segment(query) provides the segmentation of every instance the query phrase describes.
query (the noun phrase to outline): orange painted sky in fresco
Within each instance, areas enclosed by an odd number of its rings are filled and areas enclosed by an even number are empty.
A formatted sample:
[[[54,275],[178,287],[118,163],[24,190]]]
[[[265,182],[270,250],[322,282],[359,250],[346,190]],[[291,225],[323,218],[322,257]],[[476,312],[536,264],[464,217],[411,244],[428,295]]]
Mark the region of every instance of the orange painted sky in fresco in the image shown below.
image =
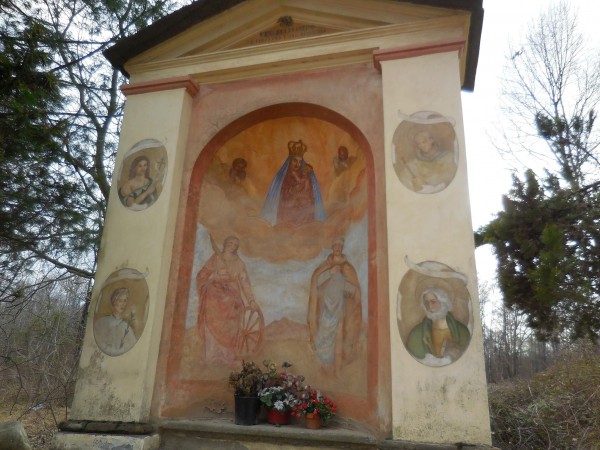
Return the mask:
[[[290,259],[305,260],[317,257],[323,248],[329,248],[333,239],[344,235],[352,224],[364,218],[367,203],[364,155],[357,142],[345,131],[333,124],[319,119],[302,117],[285,117],[265,121],[250,127],[231,139],[217,152],[205,177],[200,195],[199,222],[206,226],[217,242],[221,242],[227,235],[234,235],[240,238],[240,248],[243,254],[273,262],[282,262]],[[315,222],[294,228],[273,226],[260,217],[260,211],[272,180],[288,156],[288,143],[292,140],[302,140],[308,148],[304,156],[305,161],[313,166],[327,213],[327,221]],[[227,174],[233,160],[242,157],[248,162],[245,189],[231,190]],[[356,161],[346,173],[336,178],[333,163],[340,145],[347,146],[350,157],[356,157]]]

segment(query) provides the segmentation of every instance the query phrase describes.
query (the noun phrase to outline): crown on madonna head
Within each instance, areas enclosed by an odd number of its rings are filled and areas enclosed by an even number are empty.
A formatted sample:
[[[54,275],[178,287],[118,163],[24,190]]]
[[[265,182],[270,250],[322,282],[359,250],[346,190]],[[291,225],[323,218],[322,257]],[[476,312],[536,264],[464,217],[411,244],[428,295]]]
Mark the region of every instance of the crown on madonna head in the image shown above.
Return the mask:
[[[289,156],[294,157],[298,157],[303,158],[304,153],[307,151],[307,146],[300,140],[298,141],[289,141],[288,145],[289,155]]]

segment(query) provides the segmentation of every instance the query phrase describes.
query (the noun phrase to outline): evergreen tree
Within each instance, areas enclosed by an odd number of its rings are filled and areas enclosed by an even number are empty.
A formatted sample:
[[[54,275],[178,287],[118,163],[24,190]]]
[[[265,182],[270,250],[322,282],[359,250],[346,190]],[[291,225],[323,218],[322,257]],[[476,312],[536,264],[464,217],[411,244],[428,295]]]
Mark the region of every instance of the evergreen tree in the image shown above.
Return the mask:
[[[600,332],[600,263],[600,200],[598,192],[600,181],[599,137],[596,124],[597,108],[600,101],[600,58],[597,50],[586,52],[585,39],[577,30],[577,16],[564,1],[550,6],[530,28],[520,48],[512,51],[505,93],[507,104],[506,112],[511,124],[512,143],[519,143],[532,165],[544,167],[544,175],[536,175],[532,169],[527,170],[523,179],[513,176],[513,188],[504,201],[504,211],[475,235],[478,244],[492,243],[499,262],[498,280],[508,306],[517,308],[526,314],[530,325],[542,339],[558,339],[564,336],[597,338]],[[510,146],[513,153],[520,149]]]
[[[106,210],[123,101],[118,87],[127,80],[101,56],[112,43],[157,20],[175,5],[169,0],[49,0],[39,3],[23,0],[0,0],[0,47],[2,51],[0,58],[0,302],[10,302],[31,297],[36,290],[55,281],[75,276],[93,280],[100,237]]]
[[[542,340],[557,339],[564,335],[574,338],[583,337],[596,338],[600,331],[600,277],[599,221],[597,193],[582,198],[582,192],[560,187],[557,176],[548,175],[543,186],[530,169],[525,175],[524,181],[514,176],[512,190],[504,199],[504,211],[500,212],[495,219],[476,233],[477,245],[492,244],[498,259],[498,283],[502,290],[507,307],[519,309],[526,314],[529,325]]]

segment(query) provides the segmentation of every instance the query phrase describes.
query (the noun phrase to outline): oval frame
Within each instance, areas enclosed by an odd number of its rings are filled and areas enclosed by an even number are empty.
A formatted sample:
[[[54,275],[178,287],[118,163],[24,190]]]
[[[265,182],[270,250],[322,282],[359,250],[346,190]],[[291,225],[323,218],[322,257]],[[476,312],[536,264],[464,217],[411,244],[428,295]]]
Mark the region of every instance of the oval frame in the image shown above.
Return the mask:
[[[157,201],[161,194],[168,167],[168,158],[165,146],[156,139],[145,139],[135,144],[126,154],[123,159],[117,184],[118,196],[123,206],[132,211],[141,211],[150,207]],[[144,177],[138,176],[135,167],[146,161],[146,172]]]
[[[119,356],[127,352],[136,345],[144,330],[148,315],[149,301],[149,290],[145,278],[147,274],[143,274],[134,269],[126,268],[112,273],[102,285],[94,310],[93,331],[96,344],[102,352],[110,356]],[[127,301],[123,311],[119,313],[114,303],[119,295],[125,295],[126,290]]]
[[[436,112],[428,111],[421,111],[408,116],[399,124],[394,133],[392,143],[392,160],[394,169],[398,178],[403,185],[414,192],[424,194],[433,194],[443,190],[454,180],[458,166],[458,145],[452,120]]]
[[[467,286],[467,277],[463,274],[454,270],[447,265],[436,261],[424,261],[418,264],[409,263],[410,270],[403,276],[398,289],[397,308],[398,329],[405,348],[414,359],[427,366],[436,367],[446,366],[455,362],[468,350],[473,332],[473,317],[471,299]],[[448,314],[452,317],[446,319],[454,341],[451,346],[445,348],[442,355],[438,356],[425,350],[432,340],[425,330],[431,330],[432,322],[427,316],[422,303],[423,292],[433,289],[442,290],[451,304],[451,309]],[[414,340],[419,335],[419,342]]]

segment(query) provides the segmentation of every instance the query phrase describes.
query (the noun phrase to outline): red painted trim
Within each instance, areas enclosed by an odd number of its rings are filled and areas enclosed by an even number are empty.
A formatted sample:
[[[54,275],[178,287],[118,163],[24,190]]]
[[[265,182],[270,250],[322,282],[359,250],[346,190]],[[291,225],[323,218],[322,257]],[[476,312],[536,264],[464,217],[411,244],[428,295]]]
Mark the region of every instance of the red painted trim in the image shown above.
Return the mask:
[[[409,46],[375,50],[373,53],[373,57],[375,68],[381,73],[381,61],[395,60],[445,52],[458,51],[460,57],[465,46],[466,41],[462,39],[455,41],[447,41],[424,45],[413,45]]]
[[[135,83],[121,86],[121,91],[127,96],[174,89],[185,88],[188,94],[193,98],[199,90],[199,86],[198,83],[188,76],[183,76],[181,77],[174,77],[172,78]]]

